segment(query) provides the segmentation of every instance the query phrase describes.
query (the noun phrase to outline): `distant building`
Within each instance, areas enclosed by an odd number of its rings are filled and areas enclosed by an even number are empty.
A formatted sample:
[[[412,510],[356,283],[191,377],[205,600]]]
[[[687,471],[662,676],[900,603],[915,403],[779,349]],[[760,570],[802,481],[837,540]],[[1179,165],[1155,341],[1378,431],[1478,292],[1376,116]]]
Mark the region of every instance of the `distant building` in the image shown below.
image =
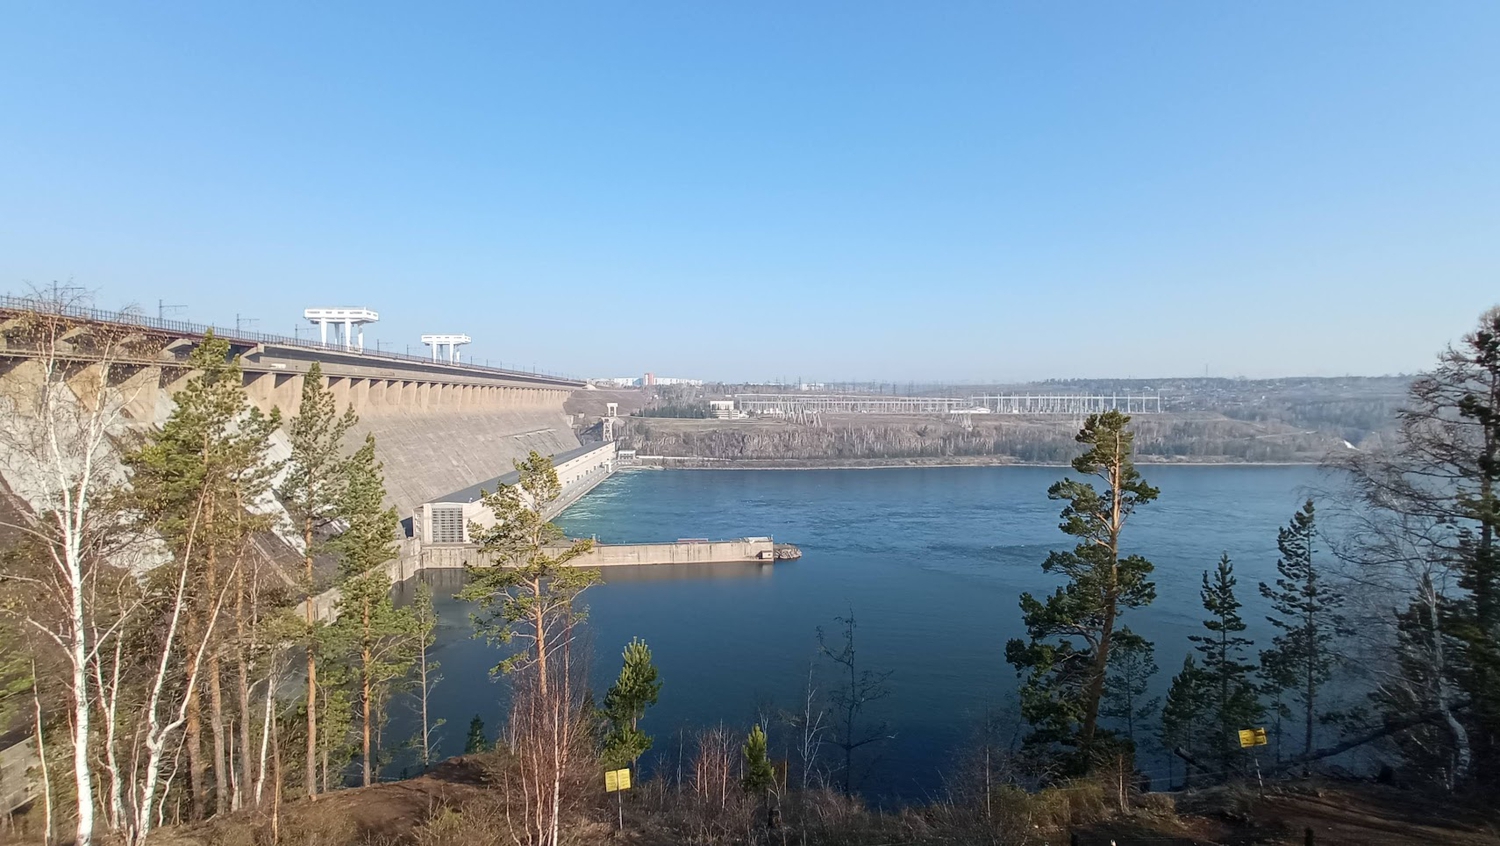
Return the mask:
[[[735,417],[734,400],[710,400],[708,404],[715,418],[720,419],[732,419]]]
[[[700,386],[704,384],[704,380],[694,379],[663,377],[656,377],[652,372],[640,377],[616,377],[591,379],[590,383],[598,386],[623,388],[636,387],[685,385],[692,386]]]

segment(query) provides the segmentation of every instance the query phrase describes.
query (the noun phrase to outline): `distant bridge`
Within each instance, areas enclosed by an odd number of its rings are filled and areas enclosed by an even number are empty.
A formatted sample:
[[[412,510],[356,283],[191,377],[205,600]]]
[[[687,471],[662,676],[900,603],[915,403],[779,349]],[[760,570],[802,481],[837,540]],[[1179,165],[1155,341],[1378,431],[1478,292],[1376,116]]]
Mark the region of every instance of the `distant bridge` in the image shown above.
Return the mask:
[[[1080,416],[1114,410],[1130,414],[1146,414],[1161,413],[1161,394],[1006,394],[973,396],[966,398],[796,393],[782,394],[736,394],[735,403],[739,410],[757,414],[784,415],[807,413],[827,413],[917,415],[954,414],[1065,415]]]

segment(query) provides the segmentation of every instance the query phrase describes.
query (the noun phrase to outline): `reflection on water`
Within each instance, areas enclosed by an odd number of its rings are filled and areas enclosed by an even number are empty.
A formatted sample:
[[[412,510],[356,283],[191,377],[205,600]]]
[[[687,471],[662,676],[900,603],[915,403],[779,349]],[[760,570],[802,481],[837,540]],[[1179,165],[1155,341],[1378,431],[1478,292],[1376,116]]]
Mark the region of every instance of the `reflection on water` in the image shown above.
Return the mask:
[[[747,561],[709,564],[695,564],[611,567],[603,569],[603,581],[607,584],[674,581],[733,580],[737,579],[770,578],[778,565],[770,562],[755,562]]]
[[[616,475],[566,512],[560,521],[570,534],[621,543],[654,542],[681,537],[771,536],[801,546],[804,558],[790,562],[607,568],[602,583],[585,594],[594,659],[589,677],[598,696],[618,672],[620,649],[634,636],[650,643],[664,683],[660,701],[641,724],[664,748],[675,730],[724,722],[737,728],[795,702],[817,653],[816,630],[852,609],[859,621],[859,655],[870,669],[892,671],[890,696],[871,706],[871,718],[890,722],[897,737],[884,744],[870,785],[885,795],[924,796],[941,787],[940,773],[986,714],[1013,713],[1016,677],[1002,657],[1006,639],[1024,635],[1016,602],[1020,591],[1047,592],[1055,582],[1039,570],[1047,551],[1067,543],[1056,527],[1059,504],[1046,500],[1046,488],[1063,474],[1061,469],[1016,467],[803,471],[673,471]],[[1269,637],[1255,583],[1274,577],[1276,529],[1295,511],[1317,471],[1298,467],[1146,467],[1143,475],[1162,490],[1161,499],[1138,512],[1125,532],[1125,552],[1143,554],[1156,564],[1157,603],[1125,617],[1126,624],[1157,643],[1158,687],[1164,688],[1200,625],[1199,578],[1224,549],[1234,558],[1251,635]],[[495,647],[471,637],[467,607],[451,597],[462,586],[462,571],[437,571],[424,576],[434,585],[441,624],[436,656],[443,665],[434,711],[446,720],[443,751],[459,753],[469,719],[479,713],[493,733],[504,710],[506,686],[488,675],[501,656]],[[396,706],[390,737],[409,736],[412,717]],[[788,734],[772,725],[773,752]]]

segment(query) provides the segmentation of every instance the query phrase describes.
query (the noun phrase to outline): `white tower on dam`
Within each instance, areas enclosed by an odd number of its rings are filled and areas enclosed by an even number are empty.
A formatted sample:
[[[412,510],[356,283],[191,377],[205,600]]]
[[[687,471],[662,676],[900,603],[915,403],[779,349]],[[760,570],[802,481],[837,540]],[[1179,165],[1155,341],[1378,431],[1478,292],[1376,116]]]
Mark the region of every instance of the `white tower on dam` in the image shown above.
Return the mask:
[[[365,308],[308,308],[304,310],[304,318],[320,326],[320,341],[323,346],[328,346],[328,327],[333,324],[336,344],[339,340],[340,326],[342,326],[342,345],[347,350],[363,351],[363,325],[379,321],[378,312]]]
[[[459,346],[471,343],[470,337],[464,334],[430,334],[421,336],[422,343],[432,346],[432,361],[439,361],[439,351],[444,346],[448,346],[447,359],[451,364],[460,362]]]

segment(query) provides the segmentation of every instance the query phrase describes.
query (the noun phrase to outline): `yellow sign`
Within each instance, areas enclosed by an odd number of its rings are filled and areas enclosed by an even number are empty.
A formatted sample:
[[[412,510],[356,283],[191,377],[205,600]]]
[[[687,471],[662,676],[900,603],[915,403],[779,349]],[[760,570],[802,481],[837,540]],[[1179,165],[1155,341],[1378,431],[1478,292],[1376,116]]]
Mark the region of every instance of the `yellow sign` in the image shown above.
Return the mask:
[[[1244,748],[1267,745],[1268,741],[1267,732],[1265,728],[1257,728],[1253,729],[1245,729],[1238,732],[1239,736],[1240,746]]]
[[[615,792],[631,789],[630,770],[626,768],[617,770],[609,771],[605,772],[605,786],[606,792]]]

